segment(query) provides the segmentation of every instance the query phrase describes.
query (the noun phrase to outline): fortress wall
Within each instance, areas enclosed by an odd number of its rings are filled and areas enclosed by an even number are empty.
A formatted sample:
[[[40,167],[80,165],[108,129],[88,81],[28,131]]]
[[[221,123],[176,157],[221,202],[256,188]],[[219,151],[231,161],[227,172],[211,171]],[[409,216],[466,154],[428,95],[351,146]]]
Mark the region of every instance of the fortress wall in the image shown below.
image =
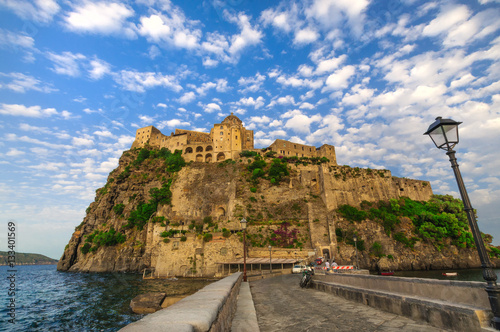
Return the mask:
[[[393,178],[389,170],[377,170],[357,169],[341,166],[336,166],[321,165],[319,173],[322,197],[328,210],[336,209],[339,205],[348,204],[354,206],[359,206],[363,200],[374,202],[381,200],[388,200],[393,198],[406,197],[416,200],[427,201],[432,195],[432,190],[428,182],[408,179]]]
[[[192,144],[200,142],[201,143],[212,143],[212,138],[210,133],[208,133],[193,131],[181,129],[175,129],[175,135],[185,134],[187,135],[189,144]]]
[[[325,157],[329,159],[331,163],[336,165],[337,164],[336,159],[335,147],[331,145],[325,144],[316,150],[317,152],[317,156],[320,157]]]

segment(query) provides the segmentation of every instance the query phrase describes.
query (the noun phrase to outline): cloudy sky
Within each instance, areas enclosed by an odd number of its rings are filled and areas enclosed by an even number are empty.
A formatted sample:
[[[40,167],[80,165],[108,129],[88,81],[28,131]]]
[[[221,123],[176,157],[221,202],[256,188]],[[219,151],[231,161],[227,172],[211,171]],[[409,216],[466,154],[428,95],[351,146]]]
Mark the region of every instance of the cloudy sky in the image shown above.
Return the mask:
[[[495,243],[500,244],[500,80],[500,2],[493,0],[446,1],[393,0],[385,1],[361,0],[254,1],[238,0],[174,1],[162,0],[110,1],[0,0],[0,204],[2,213],[1,242],[5,244],[7,220],[17,221],[17,251],[36,252],[59,258],[74,229],[83,219],[85,210],[94,199],[96,189],[103,186],[110,171],[114,169],[123,150],[129,149],[137,128],[153,124],[167,135],[176,128],[206,131],[232,112],[242,119],[246,128],[254,130],[257,147],[266,147],[278,138],[315,146],[327,143],[336,146],[338,163],[352,166],[390,169],[395,176],[431,181],[434,193],[459,195],[447,155],[435,147],[424,133],[437,116],[462,121],[457,156],[473,205],[478,211],[481,230],[495,236]]]

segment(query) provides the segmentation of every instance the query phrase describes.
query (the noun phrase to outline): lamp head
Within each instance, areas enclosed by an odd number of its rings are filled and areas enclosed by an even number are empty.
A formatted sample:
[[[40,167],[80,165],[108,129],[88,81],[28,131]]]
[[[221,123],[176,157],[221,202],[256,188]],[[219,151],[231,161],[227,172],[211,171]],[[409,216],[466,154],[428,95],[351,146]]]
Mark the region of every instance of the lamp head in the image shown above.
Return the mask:
[[[435,122],[430,125],[428,129],[424,134],[430,136],[437,148],[446,150],[450,152],[459,141],[458,128],[457,126],[463,122],[457,122],[451,119],[444,119],[441,117],[437,117]]]
[[[247,226],[247,221],[244,217],[243,219],[240,220],[242,221],[240,221],[242,229],[245,230]]]

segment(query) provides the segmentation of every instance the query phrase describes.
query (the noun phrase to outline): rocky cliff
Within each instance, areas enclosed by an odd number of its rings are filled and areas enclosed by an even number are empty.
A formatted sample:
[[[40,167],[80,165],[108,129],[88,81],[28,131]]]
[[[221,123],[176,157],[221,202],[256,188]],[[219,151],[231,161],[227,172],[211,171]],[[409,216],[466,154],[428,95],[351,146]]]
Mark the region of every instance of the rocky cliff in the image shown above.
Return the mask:
[[[157,275],[211,276],[221,274],[221,264],[242,257],[242,236],[240,230],[240,219],[244,217],[250,222],[247,231],[250,257],[269,257],[268,244],[273,246],[273,257],[308,259],[315,255],[334,257],[339,264],[353,264],[355,260],[355,249],[351,242],[342,239],[342,233],[356,233],[366,248],[372,248],[376,241],[382,254],[366,249],[358,252],[361,267],[373,269],[436,269],[480,266],[474,250],[448,244],[441,249],[425,241],[414,241],[412,249],[395,240],[393,234],[412,227],[410,220],[404,220],[389,234],[379,222],[368,220],[358,223],[346,220],[336,209],[343,205],[359,206],[364,202],[375,202],[406,197],[416,201],[428,201],[433,194],[429,182],[393,177],[389,170],[374,170],[338,166],[316,159],[290,159],[286,161],[252,155],[236,160],[228,160],[218,163],[193,162],[184,166],[179,160],[180,155],[135,149],[123,153],[118,166],[109,176],[106,185],[96,191],[95,201],[90,204],[83,222],[77,227],[58,264],[58,270],[65,271],[106,272],[117,271],[140,272],[147,268],[154,268]]]

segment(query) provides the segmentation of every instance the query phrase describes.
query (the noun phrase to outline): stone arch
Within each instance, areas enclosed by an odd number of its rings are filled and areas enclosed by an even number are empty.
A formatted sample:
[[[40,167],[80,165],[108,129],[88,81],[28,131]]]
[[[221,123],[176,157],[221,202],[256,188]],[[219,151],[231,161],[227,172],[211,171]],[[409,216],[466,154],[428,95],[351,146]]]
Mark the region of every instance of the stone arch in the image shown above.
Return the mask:
[[[205,151],[208,151],[206,152],[211,151],[213,150],[213,147],[209,145],[210,146],[207,146]]]
[[[216,213],[217,217],[220,218],[225,216],[226,214],[226,212],[224,208],[222,207],[218,207]]]
[[[199,162],[203,162],[203,156],[201,154],[197,154],[196,157],[196,161]]]
[[[205,159],[206,162],[211,162],[212,160],[212,154],[208,153],[210,154],[206,154]]]
[[[217,161],[224,161],[225,159],[225,154],[222,152],[220,152],[217,156]]]
[[[186,147],[185,154],[192,153],[193,153],[193,151],[192,147],[188,147],[187,149]]]
[[[197,148],[196,146],[196,152],[203,152],[203,147],[202,146],[198,146]]]

